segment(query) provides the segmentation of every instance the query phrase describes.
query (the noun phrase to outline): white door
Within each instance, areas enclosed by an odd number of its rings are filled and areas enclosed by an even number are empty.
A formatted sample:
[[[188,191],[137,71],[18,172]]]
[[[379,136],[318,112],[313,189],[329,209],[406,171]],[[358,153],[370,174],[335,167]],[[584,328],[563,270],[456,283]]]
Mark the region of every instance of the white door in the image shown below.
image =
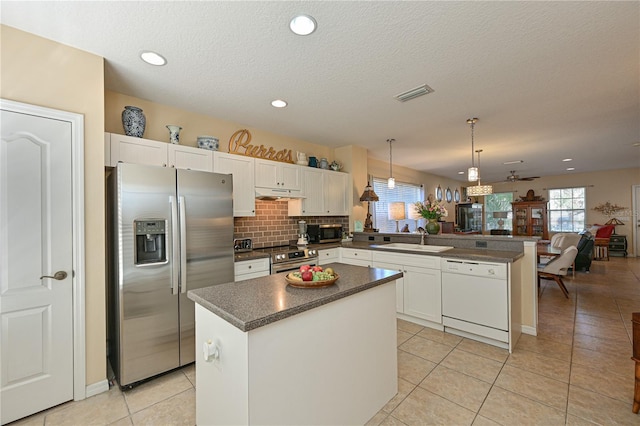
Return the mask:
[[[0,376],[1,423],[4,424],[74,398],[73,282],[72,165],[72,126],[70,122],[3,110],[1,114],[0,173]]]
[[[640,257],[640,185],[633,185],[633,207],[631,224],[632,228],[632,233],[634,244],[634,257]]]

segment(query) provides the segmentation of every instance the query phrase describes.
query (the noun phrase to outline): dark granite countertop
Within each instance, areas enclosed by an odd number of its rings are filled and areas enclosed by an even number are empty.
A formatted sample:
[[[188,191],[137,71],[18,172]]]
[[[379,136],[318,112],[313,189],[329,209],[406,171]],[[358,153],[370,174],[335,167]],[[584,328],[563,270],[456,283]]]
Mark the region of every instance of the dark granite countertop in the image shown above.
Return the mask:
[[[441,252],[419,252],[407,250],[385,249],[383,243],[353,242],[342,243],[342,247],[349,248],[401,253],[408,254],[453,258],[457,258],[469,260],[504,263],[511,263],[524,256],[524,252],[500,250],[461,248],[455,248]]]
[[[402,274],[395,271],[349,265],[338,263],[333,263],[324,266],[333,268],[340,277],[333,286],[321,288],[296,288],[288,285],[284,278],[286,274],[282,273],[258,278],[212,286],[188,291],[188,297],[244,332],[263,326],[371,288],[401,278]]]

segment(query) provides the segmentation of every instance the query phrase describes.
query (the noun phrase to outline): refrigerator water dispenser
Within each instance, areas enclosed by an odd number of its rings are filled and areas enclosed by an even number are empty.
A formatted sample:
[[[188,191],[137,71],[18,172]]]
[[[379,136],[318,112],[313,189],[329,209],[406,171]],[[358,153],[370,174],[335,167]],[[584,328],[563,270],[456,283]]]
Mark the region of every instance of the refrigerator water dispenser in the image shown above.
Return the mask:
[[[167,263],[166,236],[166,221],[154,219],[143,219],[134,221],[136,235],[135,242],[135,265],[141,265],[162,264]]]

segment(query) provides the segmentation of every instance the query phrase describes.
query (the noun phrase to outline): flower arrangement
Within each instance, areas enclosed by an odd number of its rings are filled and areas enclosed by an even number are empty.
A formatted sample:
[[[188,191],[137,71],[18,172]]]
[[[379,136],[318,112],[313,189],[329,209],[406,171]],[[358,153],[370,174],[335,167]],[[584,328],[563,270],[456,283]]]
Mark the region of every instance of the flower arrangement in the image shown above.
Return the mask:
[[[447,217],[448,213],[447,209],[441,204],[436,202],[431,201],[427,201],[423,202],[419,201],[414,203],[415,208],[416,212],[426,219],[439,219],[442,217]]]

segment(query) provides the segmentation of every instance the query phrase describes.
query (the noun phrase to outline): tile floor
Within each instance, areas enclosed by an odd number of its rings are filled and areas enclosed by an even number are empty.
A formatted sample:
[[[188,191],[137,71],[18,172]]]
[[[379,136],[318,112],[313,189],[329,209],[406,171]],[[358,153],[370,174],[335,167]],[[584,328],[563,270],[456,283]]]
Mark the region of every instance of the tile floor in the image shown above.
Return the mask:
[[[398,393],[367,425],[534,425],[615,425],[640,425],[640,416],[631,413],[634,385],[634,365],[631,359],[631,312],[640,311],[640,258],[613,258],[609,261],[594,261],[590,273],[578,273],[565,279],[572,298],[565,299],[556,284],[543,280],[539,298],[539,333],[537,337],[522,335],[513,354],[495,347],[398,320]],[[14,425],[89,425],[195,425],[195,368],[190,366],[124,392],[116,387],[83,401],[67,403],[19,421]]]

